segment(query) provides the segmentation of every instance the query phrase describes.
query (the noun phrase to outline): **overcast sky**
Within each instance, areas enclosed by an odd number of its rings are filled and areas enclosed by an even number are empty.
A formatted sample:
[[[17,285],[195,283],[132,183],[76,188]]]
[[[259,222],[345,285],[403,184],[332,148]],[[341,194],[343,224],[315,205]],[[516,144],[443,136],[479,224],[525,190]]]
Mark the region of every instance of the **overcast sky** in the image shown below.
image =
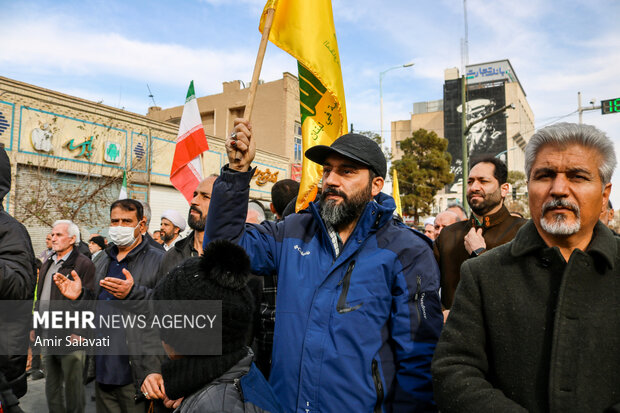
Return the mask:
[[[239,79],[249,83],[260,38],[257,27],[265,0],[182,0],[20,1],[0,0],[2,11],[0,15],[0,75],[143,114],[153,105],[147,89],[148,83],[158,106],[167,107],[183,104],[189,82],[194,79],[197,96],[222,92],[222,82]],[[536,128],[561,120],[577,122],[577,92],[581,90],[584,104],[620,96],[620,0],[520,0],[468,0],[469,62],[473,64],[509,58],[535,115]],[[441,99],[444,69],[461,65],[461,41],[464,31],[462,0],[413,1],[409,0],[333,0],[334,17],[340,52],[349,122],[358,130],[380,131],[379,73],[393,66],[415,61],[415,66],[391,71],[384,77],[384,129],[389,130],[389,121],[409,118],[414,102]],[[261,77],[266,81],[278,80],[285,71],[297,74],[295,59],[269,44]],[[584,121],[605,130],[620,148],[620,114],[603,115],[597,110],[584,113]],[[615,173],[612,200],[620,205],[620,173]]]

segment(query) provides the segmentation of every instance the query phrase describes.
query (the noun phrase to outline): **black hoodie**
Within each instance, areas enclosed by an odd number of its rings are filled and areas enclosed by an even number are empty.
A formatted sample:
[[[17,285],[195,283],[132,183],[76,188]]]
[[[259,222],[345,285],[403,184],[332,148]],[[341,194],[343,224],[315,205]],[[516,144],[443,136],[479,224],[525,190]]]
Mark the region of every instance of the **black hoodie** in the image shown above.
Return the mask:
[[[0,147],[0,300],[21,300],[25,305],[19,306],[27,309],[16,314],[16,311],[0,312],[0,333],[3,338],[0,342],[0,372],[9,383],[17,397],[21,397],[26,391],[26,379],[25,372],[30,324],[32,306],[36,277],[35,257],[32,246],[30,237],[25,227],[3,209],[1,202],[9,191],[11,184],[11,171],[9,159],[4,147]]]

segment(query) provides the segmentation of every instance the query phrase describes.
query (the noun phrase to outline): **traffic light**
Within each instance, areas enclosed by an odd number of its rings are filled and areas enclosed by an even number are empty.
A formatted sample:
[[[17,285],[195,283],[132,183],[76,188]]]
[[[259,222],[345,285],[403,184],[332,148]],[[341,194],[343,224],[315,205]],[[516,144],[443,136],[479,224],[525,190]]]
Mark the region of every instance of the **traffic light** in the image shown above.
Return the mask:
[[[517,190],[516,186],[513,185],[512,190],[512,195],[513,199],[516,199],[517,195]]]

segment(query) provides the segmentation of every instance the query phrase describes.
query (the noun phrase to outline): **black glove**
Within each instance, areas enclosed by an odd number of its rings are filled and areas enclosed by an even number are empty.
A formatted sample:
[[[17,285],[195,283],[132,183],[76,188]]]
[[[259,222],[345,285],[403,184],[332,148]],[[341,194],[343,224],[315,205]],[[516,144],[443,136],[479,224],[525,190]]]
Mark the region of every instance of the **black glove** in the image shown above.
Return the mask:
[[[0,372],[0,413],[24,413],[22,409],[19,406],[19,401],[13,392],[10,386],[3,373]]]

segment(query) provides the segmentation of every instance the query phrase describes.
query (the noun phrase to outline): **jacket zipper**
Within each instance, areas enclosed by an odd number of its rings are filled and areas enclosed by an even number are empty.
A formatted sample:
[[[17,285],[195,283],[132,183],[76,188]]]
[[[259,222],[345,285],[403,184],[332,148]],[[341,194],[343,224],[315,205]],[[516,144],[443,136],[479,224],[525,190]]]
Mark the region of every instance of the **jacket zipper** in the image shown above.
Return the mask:
[[[421,318],[419,306],[418,307],[420,297],[421,287],[421,276],[417,275],[416,287],[416,291],[414,297],[414,304],[416,311],[417,318],[418,324],[421,322]]]
[[[243,391],[241,387],[240,380],[239,378],[235,378],[233,381],[234,386],[238,392],[242,401],[245,401]]]
[[[384,395],[383,386],[380,375],[378,369],[378,362],[373,359],[372,362],[372,375],[374,383],[377,396],[376,405],[375,403],[374,413],[382,413],[382,404]]]
[[[349,307],[346,302],[348,291],[350,284],[350,280],[353,270],[355,266],[355,260],[351,261],[343,278],[337,285],[342,285],[342,289],[337,304],[337,309],[338,313],[345,313],[350,312],[356,310],[361,307],[361,303],[353,307]]]

